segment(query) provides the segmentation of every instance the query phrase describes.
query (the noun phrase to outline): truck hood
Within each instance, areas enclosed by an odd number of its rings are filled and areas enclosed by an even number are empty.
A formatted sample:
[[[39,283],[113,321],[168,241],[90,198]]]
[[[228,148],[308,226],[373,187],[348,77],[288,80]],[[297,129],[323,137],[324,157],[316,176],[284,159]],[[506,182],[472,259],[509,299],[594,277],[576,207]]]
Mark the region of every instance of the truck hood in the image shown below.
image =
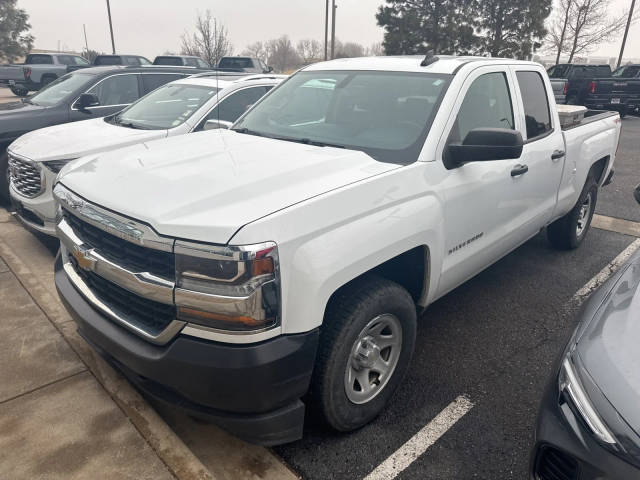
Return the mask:
[[[70,164],[60,173],[59,180],[67,187],[87,200],[150,225],[160,234],[187,239],[223,244],[228,242],[237,230],[248,223],[294,204],[354,182],[395,169],[398,165],[379,162],[360,151],[308,145],[260,137],[223,130],[214,130],[178,136],[113,151],[97,156],[86,157]]]
[[[26,133],[13,142],[11,146],[11,152],[35,161],[43,161],[80,158],[79,157],[146,141],[165,137],[168,130],[142,130],[123,127],[105,122],[103,118],[97,118],[52,126]]]
[[[607,399],[635,432],[640,436],[640,360],[640,351],[637,347],[640,343],[640,255],[636,255],[619,279],[593,319],[581,334],[576,347],[584,366]]]

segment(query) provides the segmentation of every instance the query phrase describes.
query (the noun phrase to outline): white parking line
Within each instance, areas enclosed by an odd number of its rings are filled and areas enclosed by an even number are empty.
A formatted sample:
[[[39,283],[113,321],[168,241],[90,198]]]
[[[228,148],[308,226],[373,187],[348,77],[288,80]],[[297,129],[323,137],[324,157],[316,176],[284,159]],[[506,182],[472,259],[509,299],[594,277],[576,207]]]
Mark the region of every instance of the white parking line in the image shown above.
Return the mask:
[[[636,239],[623,251],[613,260],[607,265],[575,294],[572,299],[572,303],[576,304],[580,304],[594,291],[601,285],[625,263],[640,247],[640,239]]]
[[[473,407],[473,403],[464,396],[459,396],[424,427],[374,470],[370,474],[366,476],[364,480],[390,480],[394,478],[410,465],[414,461],[419,457],[462,417]]]

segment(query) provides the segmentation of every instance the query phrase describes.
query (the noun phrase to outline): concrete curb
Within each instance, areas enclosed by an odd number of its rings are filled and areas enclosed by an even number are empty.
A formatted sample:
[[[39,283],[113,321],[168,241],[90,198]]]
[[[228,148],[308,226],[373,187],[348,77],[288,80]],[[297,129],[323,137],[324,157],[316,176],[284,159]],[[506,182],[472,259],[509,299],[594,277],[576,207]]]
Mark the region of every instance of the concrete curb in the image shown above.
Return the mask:
[[[211,473],[136,390],[132,386],[91,350],[76,332],[75,324],[59,302],[41,283],[34,274],[11,249],[4,240],[0,239],[0,255],[38,306],[61,334],[71,347],[133,424],[173,475],[180,480],[216,480]]]

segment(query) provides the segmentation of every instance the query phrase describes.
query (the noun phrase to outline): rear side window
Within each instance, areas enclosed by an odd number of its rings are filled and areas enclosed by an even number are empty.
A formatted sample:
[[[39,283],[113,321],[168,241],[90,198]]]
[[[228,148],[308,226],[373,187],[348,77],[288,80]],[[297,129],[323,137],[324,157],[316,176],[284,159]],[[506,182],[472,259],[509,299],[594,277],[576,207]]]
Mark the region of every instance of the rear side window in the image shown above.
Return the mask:
[[[25,63],[28,64],[54,64],[53,59],[51,55],[33,54],[28,56]]]
[[[185,65],[194,67],[198,67],[197,62],[195,58],[185,58],[184,61]]]
[[[183,78],[185,76],[178,74],[148,74],[144,73],[146,74],[142,74],[143,91],[143,95],[144,95],[169,82]]]
[[[522,99],[523,99],[527,139],[530,140],[540,136],[552,130],[551,125],[548,97],[542,77],[538,72],[518,71],[516,75]]]
[[[123,57],[125,65],[138,66],[140,63],[137,57]]]
[[[466,94],[448,139],[447,143],[462,143],[469,132],[477,128],[501,128],[514,129],[514,120],[513,109],[506,74],[501,72],[483,74],[473,81]]]
[[[177,57],[163,56],[158,56],[160,57],[156,57],[153,63],[154,65],[158,65],[181,66],[182,62],[181,58]]]
[[[122,60],[120,56],[115,56],[109,55],[105,56],[97,56],[94,62],[95,65],[122,65]]]

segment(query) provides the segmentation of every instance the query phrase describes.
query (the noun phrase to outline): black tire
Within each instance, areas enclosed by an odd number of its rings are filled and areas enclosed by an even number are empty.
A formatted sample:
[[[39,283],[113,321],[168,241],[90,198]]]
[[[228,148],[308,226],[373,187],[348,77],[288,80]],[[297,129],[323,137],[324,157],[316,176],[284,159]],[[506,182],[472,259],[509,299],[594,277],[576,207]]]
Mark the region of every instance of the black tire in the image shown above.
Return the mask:
[[[9,186],[8,163],[8,156],[4,147],[0,151],[0,201],[3,203],[8,204],[10,200],[9,193]]]
[[[588,233],[597,202],[598,186],[596,180],[590,175],[587,179],[577,203],[569,213],[557,220],[547,227],[547,237],[550,243],[556,248],[565,250],[577,248],[582,242]],[[582,217],[582,209],[590,196],[589,209],[587,217]],[[582,229],[577,228],[580,220],[582,223]]]
[[[30,93],[27,89],[14,86],[11,86],[10,89],[13,94],[19,97],[25,97]]]
[[[350,431],[361,427],[376,417],[382,410],[402,380],[414,351],[417,318],[416,307],[409,293],[401,286],[391,281],[375,276],[369,276],[356,281],[336,294],[328,305],[321,333],[316,366],[313,374],[310,392],[313,413],[318,414],[332,427],[339,431]],[[400,348],[395,357],[397,360],[388,377],[376,386],[377,391],[372,398],[363,403],[355,403],[347,396],[347,370],[352,364],[354,347],[363,329],[375,319],[386,316],[396,318],[401,329],[401,340],[396,336]],[[378,351],[380,357],[386,348]],[[380,382],[380,376],[371,383]]]

